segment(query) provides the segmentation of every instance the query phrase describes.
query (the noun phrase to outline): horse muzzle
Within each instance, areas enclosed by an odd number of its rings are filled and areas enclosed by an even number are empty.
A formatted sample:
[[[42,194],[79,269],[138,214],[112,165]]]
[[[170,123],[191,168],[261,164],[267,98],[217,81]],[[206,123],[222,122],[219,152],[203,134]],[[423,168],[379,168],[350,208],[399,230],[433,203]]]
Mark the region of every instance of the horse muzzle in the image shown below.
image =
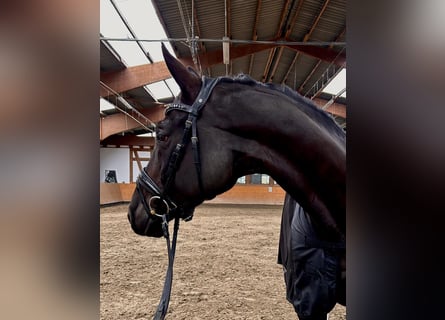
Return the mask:
[[[132,230],[137,234],[142,236],[155,237],[163,237],[162,224],[162,219],[156,216],[147,213],[145,209],[139,201],[130,203],[127,216],[131,226]]]

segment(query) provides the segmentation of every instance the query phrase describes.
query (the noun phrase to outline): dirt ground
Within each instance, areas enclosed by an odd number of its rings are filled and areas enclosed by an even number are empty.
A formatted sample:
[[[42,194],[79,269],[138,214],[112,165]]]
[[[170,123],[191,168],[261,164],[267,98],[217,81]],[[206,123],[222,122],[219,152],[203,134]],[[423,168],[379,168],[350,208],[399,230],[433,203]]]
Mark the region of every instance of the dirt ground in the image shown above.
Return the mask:
[[[285,286],[281,266],[276,264],[281,214],[281,206],[244,206],[204,204],[196,209],[192,222],[181,222],[178,239],[170,306],[166,319],[171,320],[274,319],[298,319],[291,304],[285,300]],[[101,247],[100,310],[100,319],[152,319],[161,295],[167,264],[167,257],[165,239],[149,238],[136,235],[131,229],[127,219],[127,204],[101,208],[101,226],[100,243]],[[346,309],[338,304],[329,315],[330,320],[346,319]]]

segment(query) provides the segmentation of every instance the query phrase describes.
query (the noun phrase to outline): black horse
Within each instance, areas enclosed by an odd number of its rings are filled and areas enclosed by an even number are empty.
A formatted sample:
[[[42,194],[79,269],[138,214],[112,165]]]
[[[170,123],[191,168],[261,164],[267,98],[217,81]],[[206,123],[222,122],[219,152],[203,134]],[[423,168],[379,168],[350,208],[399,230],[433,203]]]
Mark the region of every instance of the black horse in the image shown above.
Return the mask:
[[[190,68],[185,67],[163,47],[164,58],[171,74],[181,89],[181,94],[166,109],[165,119],[158,123],[156,129],[156,145],[149,163],[138,178],[137,187],[129,207],[128,217],[134,231],[141,235],[159,237],[163,236],[162,219],[170,220],[176,217],[190,220],[196,206],[230,189],[241,176],[256,173],[264,173],[269,175],[286,190],[287,194],[283,212],[279,254],[279,262],[284,266],[288,300],[293,304],[300,318],[323,319],[337,302],[345,304],[344,280],[340,276],[345,269],[345,256],[346,158],[345,133],[328,114],[288,87],[256,82],[247,76],[211,78],[201,77]]]

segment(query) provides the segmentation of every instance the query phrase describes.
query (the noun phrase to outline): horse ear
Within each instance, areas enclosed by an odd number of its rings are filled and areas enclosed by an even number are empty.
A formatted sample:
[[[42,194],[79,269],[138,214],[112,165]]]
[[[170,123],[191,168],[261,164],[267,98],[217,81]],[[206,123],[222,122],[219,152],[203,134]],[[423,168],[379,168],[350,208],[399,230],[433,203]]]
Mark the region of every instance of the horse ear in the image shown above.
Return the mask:
[[[201,80],[198,74],[194,70],[192,71],[188,68],[184,66],[181,62],[171,55],[163,43],[162,44],[162,51],[164,59],[169,70],[172,76],[180,87],[182,95],[181,95],[183,102],[191,105],[196,98],[200,90],[201,86]]]
[[[190,66],[187,66],[187,70],[192,73],[195,74],[196,77],[200,77],[200,76],[194,68]]]

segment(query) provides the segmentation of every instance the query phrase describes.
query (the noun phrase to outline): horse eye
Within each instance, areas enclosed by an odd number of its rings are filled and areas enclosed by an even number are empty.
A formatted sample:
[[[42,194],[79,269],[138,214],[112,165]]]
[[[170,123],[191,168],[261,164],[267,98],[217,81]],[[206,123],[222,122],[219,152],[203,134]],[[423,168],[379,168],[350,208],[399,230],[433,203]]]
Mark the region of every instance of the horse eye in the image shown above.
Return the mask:
[[[167,141],[168,140],[168,136],[166,135],[161,134],[157,134],[156,137],[157,140],[163,142]]]

